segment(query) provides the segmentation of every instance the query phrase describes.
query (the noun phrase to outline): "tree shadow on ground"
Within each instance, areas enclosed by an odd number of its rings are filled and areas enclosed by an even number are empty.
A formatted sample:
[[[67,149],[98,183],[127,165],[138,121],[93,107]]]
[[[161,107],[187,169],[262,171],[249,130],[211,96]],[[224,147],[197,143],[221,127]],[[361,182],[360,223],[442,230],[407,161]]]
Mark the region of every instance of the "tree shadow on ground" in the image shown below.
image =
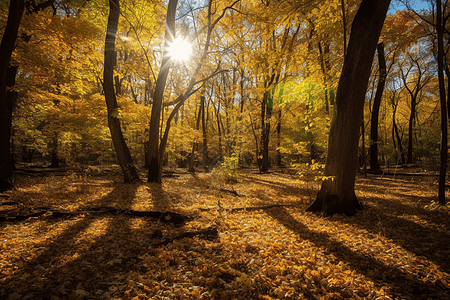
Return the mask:
[[[121,237],[134,230],[130,227],[130,217],[124,216],[87,216],[70,218],[63,223],[54,219],[45,221],[39,220],[30,221],[30,226],[39,226],[35,222],[43,222],[40,230],[49,231],[49,239],[34,244],[33,246],[40,249],[35,257],[27,257],[25,253],[16,263],[22,277],[18,278],[14,274],[7,277],[3,284],[5,288],[3,298],[14,292],[32,299],[49,299],[53,297],[81,299],[89,296],[85,290],[98,291],[100,293],[115,292],[113,281],[122,278],[103,278],[103,286],[89,287],[89,278],[94,278],[110,276],[128,264],[132,264],[132,261],[126,262],[120,260],[121,254],[116,252],[117,248],[123,251],[136,251],[137,256],[139,252],[135,245],[130,249],[131,243]],[[130,208],[133,202],[134,195],[138,185],[120,185],[95,203],[99,207],[118,205]],[[65,224],[63,231],[51,237],[51,231],[55,229],[57,224]],[[97,223],[95,227],[103,229],[101,233],[91,232],[93,223]],[[39,277],[29,278],[29,276],[39,270]],[[94,203],[84,209],[90,209]],[[24,281],[28,281],[26,285],[22,285]]]
[[[425,283],[410,276],[401,270],[375,258],[357,252],[347,247],[343,244],[337,241],[332,240],[328,234],[321,232],[316,232],[311,230],[292,216],[285,208],[273,208],[265,212],[285,227],[298,235],[300,239],[312,241],[318,248],[322,247],[335,256],[337,260],[346,263],[353,269],[371,279],[380,288],[386,285],[391,289],[393,294],[400,298],[407,298],[411,295],[417,295],[416,299],[438,299],[432,298],[429,291],[430,287]],[[440,288],[450,292],[449,287],[441,286]],[[330,261],[334,260],[330,258]]]
[[[450,263],[447,258],[443,257],[440,251],[447,251],[450,243],[449,224],[441,224],[440,230],[436,230],[436,226],[426,226],[421,218],[422,209],[418,209],[416,214],[413,213],[410,206],[398,204],[393,205],[387,200],[377,199],[376,207],[368,203],[365,206],[364,218],[348,218],[347,223],[365,229],[374,234],[381,234],[406,250],[416,255],[425,257],[439,266],[443,272],[450,273]],[[369,226],[369,224],[379,224],[379,226]]]
[[[364,215],[364,220],[361,218],[348,218],[348,223],[365,229],[374,234],[380,233],[393,240],[394,242],[415,255],[426,257],[441,267],[443,272],[450,273],[450,261],[439,254],[439,251],[446,251],[450,242],[450,220],[448,211],[430,210],[424,208],[424,205],[429,203],[432,199],[429,195],[431,190],[425,188],[425,183],[421,182],[419,187],[417,182],[412,182],[407,178],[398,182],[390,180],[374,179],[370,181],[370,187],[366,181],[358,183],[358,189],[367,195],[364,200],[366,208]],[[378,224],[378,226],[367,226],[370,224]]]
[[[291,197],[295,196],[300,202],[307,204],[314,200],[315,192],[309,188],[299,184],[286,183],[270,181],[270,178],[264,179],[254,176],[248,175],[241,180],[246,184],[256,184],[265,188],[259,187],[252,196],[253,196],[264,202],[260,204],[266,204],[275,200],[278,201],[283,201],[285,197]],[[277,199],[271,199],[268,197],[266,188],[268,189],[272,189],[277,196]]]

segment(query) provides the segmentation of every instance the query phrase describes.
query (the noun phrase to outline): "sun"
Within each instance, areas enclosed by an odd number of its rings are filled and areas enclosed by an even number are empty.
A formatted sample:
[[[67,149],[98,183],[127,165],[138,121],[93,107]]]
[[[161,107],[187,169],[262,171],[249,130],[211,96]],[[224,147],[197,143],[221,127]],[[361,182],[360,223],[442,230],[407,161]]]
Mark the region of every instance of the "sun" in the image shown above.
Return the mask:
[[[168,56],[175,61],[184,61],[184,62],[189,60],[192,52],[192,46],[189,42],[184,39],[180,37],[176,37],[173,41],[169,46],[168,51]]]

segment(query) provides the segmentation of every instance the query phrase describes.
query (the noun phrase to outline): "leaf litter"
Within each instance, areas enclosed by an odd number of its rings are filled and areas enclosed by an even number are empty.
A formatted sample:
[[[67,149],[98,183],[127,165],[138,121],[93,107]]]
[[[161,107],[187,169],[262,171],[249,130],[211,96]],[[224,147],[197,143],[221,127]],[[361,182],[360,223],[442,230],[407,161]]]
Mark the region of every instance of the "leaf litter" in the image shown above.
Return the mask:
[[[436,195],[435,177],[384,177],[377,175],[357,179],[357,196],[364,204],[365,210],[350,218],[341,215],[325,218],[304,211],[317,191],[317,184],[300,182],[292,174],[281,169],[269,174],[257,174],[254,169],[239,175],[237,182],[229,184],[210,174],[203,173],[191,174],[179,170],[161,185],[145,183],[122,184],[119,172],[95,175],[73,173],[60,176],[29,177],[23,174],[17,177],[18,188],[3,195],[17,204],[0,206],[0,216],[11,216],[33,212],[40,208],[54,208],[73,212],[107,206],[125,210],[175,212],[191,218],[181,227],[149,218],[118,214],[76,214],[66,218],[51,218],[45,215],[23,221],[8,221],[0,223],[0,299],[220,299],[450,299],[450,219],[448,210],[429,208]],[[218,237],[190,236],[182,234],[210,228],[217,228]],[[244,207],[257,208],[246,210],[229,210]]]

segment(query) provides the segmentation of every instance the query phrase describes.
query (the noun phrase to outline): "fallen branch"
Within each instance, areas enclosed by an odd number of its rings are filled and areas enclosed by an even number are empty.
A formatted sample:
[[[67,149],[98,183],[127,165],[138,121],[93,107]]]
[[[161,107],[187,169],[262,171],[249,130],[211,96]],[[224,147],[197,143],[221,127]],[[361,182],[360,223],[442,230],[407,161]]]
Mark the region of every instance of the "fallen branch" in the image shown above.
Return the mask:
[[[216,210],[220,211],[224,211],[233,212],[245,210],[250,211],[258,210],[262,210],[280,207],[295,207],[295,205],[291,204],[275,204],[259,206],[242,207],[228,208],[222,207],[218,201],[218,207]],[[200,211],[210,211],[214,209],[215,208],[199,208]]]
[[[136,217],[148,217],[159,220],[165,223],[171,223],[177,225],[185,224],[184,223],[191,218],[174,212],[166,212],[144,211],[138,211],[129,209],[127,210],[119,209],[111,207],[98,207],[96,208],[92,208],[88,210],[68,211],[63,211],[51,209],[41,209],[38,211],[28,214],[24,215],[8,216],[0,216],[0,222],[9,221],[22,221],[27,219],[32,218],[43,216],[47,217],[58,218],[69,217],[77,215],[85,215],[92,214],[90,215],[113,214],[123,214]]]
[[[234,189],[230,190],[222,188],[221,187],[220,191],[229,193],[237,197],[241,197],[242,196],[238,194]]]
[[[250,211],[257,210],[262,210],[280,207],[294,207],[294,205],[292,204],[273,204],[269,205],[257,206],[245,207],[227,208],[221,207],[220,210],[223,210],[232,212],[246,210]]]

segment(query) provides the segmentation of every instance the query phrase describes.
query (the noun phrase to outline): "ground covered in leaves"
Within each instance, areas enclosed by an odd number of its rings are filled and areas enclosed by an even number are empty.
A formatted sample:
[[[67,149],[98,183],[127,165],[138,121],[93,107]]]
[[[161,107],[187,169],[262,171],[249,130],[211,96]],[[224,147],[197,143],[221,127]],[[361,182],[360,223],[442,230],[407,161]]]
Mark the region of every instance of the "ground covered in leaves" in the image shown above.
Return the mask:
[[[357,178],[357,195],[366,209],[354,217],[335,216],[327,218],[305,212],[306,205],[313,200],[318,188],[313,175],[301,181],[293,170],[281,169],[268,174],[259,174],[254,170],[243,170],[234,182],[226,182],[216,173],[191,174],[179,169],[166,176],[162,186],[146,183],[122,184],[118,167],[90,168],[83,172],[58,171],[48,172],[30,170],[17,173],[17,189],[1,195],[0,217],[9,217],[0,222],[0,299],[305,299],[450,299],[450,220],[448,211],[430,204],[437,194],[437,177],[427,174],[411,176],[371,175]],[[178,225],[163,220],[123,213],[131,210],[138,211],[176,212],[187,217],[184,224]],[[9,218],[49,209],[48,214],[21,220]],[[212,235],[198,234],[191,237],[182,234],[201,231],[208,228],[218,229]],[[94,208],[115,207],[114,213],[90,213]],[[49,210],[75,212],[69,215],[55,216]],[[257,207],[246,210],[242,207]]]

